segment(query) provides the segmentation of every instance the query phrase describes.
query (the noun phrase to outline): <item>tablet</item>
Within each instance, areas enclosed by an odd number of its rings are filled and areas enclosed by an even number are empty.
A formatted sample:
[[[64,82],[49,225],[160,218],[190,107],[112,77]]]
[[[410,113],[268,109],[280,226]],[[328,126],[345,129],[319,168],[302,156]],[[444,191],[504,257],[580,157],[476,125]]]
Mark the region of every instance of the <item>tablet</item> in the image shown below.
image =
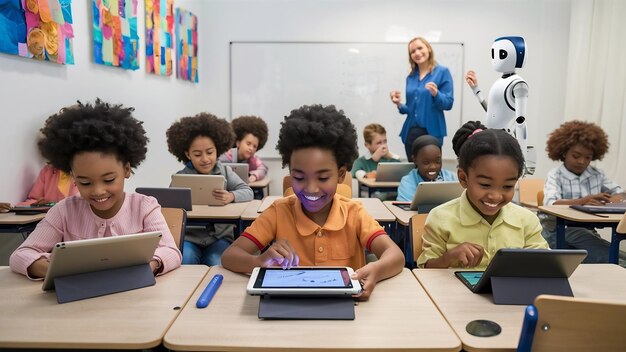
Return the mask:
[[[172,178],[171,187],[183,187],[191,189],[192,205],[223,205],[223,202],[214,198],[212,192],[217,189],[223,190],[225,187],[225,179],[223,175],[212,175],[190,174],[174,174],[170,177]]]
[[[501,248],[496,254],[484,272],[476,271],[459,271],[455,272],[455,276],[461,280],[473,293],[487,293],[491,292],[491,277],[525,278],[569,278],[574,271],[587,255],[587,250],[545,249],[525,249]]]
[[[348,267],[297,267],[286,270],[276,267],[265,268],[255,267],[247,285],[247,293],[251,295],[310,295],[314,296],[323,295],[353,295],[361,293],[362,289],[361,284],[356,280],[350,279],[354,271]]]
[[[626,203],[622,202],[617,203],[608,203],[604,205],[600,206],[582,205],[570,205],[570,209],[571,208],[588,213],[593,213],[593,214],[597,213],[620,214],[624,214],[626,211]]]
[[[435,207],[454,199],[460,197],[464,190],[464,189],[458,181],[438,181],[436,182],[421,182],[418,186],[414,195],[409,209],[411,210],[418,211],[418,213],[428,213]]]
[[[53,206],[49,205],[44,206],[42,205],[32,205],[28,206],[17,206],[12,208],[11,207],[9,211],[14,212],[18,215],[33,215],[42,213],[46,213]]]
[[[246,163],[222,163],[223,166],[227,166],[231,168],[233,172],[238,175],[241,179],[241,180],[247,184],[249,179],[249,165]]]
[[[376,178],[376,182],[400,182],[403,176],[409,174],[411,170],[415,169],[415,164],[407,162],[380,162],[377,166]]]
[[[49,290],[54,288],[54,279],[58,277],[133,266],[150,262],[162,236],[160,231],[142,233],[64,242],[57,243],[53,248],[47,273],[42,286],[42,290]]]
[[[193,210],[192,205],[191,189],[187,188],[171,187],[167,188],[147,187],[137,187],[135,192],[154,197],[163,208],[181,208],[189,211]]]

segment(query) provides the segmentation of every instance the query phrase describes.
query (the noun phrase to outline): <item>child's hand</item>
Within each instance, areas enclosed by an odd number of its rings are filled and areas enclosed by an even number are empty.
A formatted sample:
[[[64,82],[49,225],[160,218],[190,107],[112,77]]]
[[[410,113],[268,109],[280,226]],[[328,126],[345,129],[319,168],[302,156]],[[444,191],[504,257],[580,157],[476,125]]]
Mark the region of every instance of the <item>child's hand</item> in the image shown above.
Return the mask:
[[[610,202],[611,198],[610,194],[606,193],[599,193],[597,194],[591,195],[584,197],[581,199],[582,205],[603,205],[606,203]]]
[[[248,182],[251,183],[257,181],[257,177],[254,175],[249,175]]]
[[[370,263],[355,271],[353,275],[352,274],[352,279],[357,280],[360,282],[363,289],[362,293],[354,296],[361,300],[367,300],[372,293],[378,281],[377,276],[376,278],[377,271],[373,263]]]
[[[377,174],[376,170],[369,172],[365,174],[365,178],[368,178],[375,179]]]
[[[376,162],[377,162],[388,153],[388,146],[386,145],[382,145],[377,148],[377,149],[372,155],[372,160]]]
[[[55,203],[51,201],[44,198],[39,198],[31,205],[34,206],[47,206],[51,204],[53,204]]]
[[[481,245],[465,242],[461,244],[450,250],[445,254],[448,258],[450,264],[449,266],[471,267],[475,267],[479,265],[482,259],[484,253],[484,249]]]
[[[299,257],[294,249],[287,240],[277,240],[263,253],[259,257],[262,267],[280,266],[284,269],[288,269],[299,265]]]
[[[44,257],[41,258],[35,261],[29,266],[27,270],[28,274],[29,277],[34,278],[44,278],[48,270],[49,264],[49,259]]]
[[[230,203],[234,201],[235,199],[234,194],[225,190],[215,189],[212,193],[215,198],[220,201],[225,205]]]

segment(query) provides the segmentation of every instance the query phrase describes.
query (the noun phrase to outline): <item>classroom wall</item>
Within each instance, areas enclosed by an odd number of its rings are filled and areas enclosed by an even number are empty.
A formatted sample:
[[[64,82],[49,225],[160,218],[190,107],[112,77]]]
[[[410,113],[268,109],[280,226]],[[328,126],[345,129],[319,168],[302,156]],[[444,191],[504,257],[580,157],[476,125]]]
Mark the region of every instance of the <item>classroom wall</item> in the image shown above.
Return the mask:
[[[176,118],[206,111],[229,118],[229,42],[234,40],[315,41],[404,41],[416,35],[424,35],[445,42],[465,42],[465,68],[477,71],[480,84],[486,91],[499,76],[491,68],[489,51],[494,38],[504,35],[523,35],[529,48],[527,65],[517,72],[528,81],[530,89],[528,120],[529,139],[538,151],[537,177],[542,177],[554,165],[544,155],[546,135],[562,122],[569,34],[570,4],[568,0],[472,0],[394,0],[386,1],[364,0],[328,0],[308,1],[286,0],[177,0],[174,6],[183,6],[199,15],[199,37],[200,47],[199,84],[145,74],[143,61],[140,70],[132,72],[92,64],[90,2],[73,1],[76,65],[61,66],[0,54],[0,117],[5,127],[0,132],[5,152],[0,154],[2,182],[0,186],[1,198],[15,203],[25,197],[43,161],[38,156],[36,141],[38,130],[47,116],[77,99],[92,100],[97,97],[134,106],[137,118],[143,120],[151,140],[147,159],[136,171],[127,184],[129,190],[139,186],[167,186],[170,175],[181,167],[167,151],[164,131]],[[462,104],[464,121],[484,118],[484,112],[468,87],[464,86],[463,92],[455,92],[455,104]],[[282,176],[286,174],[278,160],[267,160],[273,181],[271,187],[272,194],[280,194],[282,190]],[[399,114],[390,124],[402,123],[403,117]],[[139,15],[139,29],[144,27],[143,17]],[[143,2],[139,2],[139,14],[143,13]],[[404,81],[398,83],[398,88],[404,90]]]

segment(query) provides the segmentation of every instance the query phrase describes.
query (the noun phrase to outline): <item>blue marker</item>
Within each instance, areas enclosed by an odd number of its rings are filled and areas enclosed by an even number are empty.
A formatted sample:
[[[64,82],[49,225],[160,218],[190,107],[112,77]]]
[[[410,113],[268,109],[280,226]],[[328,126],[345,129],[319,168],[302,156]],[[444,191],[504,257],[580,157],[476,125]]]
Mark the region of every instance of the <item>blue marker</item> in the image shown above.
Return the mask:
[[[223,280],[223,275],[217,273],[211,280],[206,287],[198,299],[196,303],[196,308],[206,308],[214,296],[221,284]]]

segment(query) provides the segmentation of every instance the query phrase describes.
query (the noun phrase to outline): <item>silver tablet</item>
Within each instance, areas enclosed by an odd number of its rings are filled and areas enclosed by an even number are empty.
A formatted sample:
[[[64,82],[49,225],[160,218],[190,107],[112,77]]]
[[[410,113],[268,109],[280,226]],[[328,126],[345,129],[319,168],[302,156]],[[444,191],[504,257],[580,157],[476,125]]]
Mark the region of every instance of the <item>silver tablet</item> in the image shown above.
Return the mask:
[[[223,166],[227,166],[231,168],[233,172],[238,175],[241,179],[241,180],[247,184],[249,179],[249,165],[246,163],[222,163]]]
[[[286,270],[276,267],[265,268],[255,267],[247,285],[247,293],[251,295],[352,295],[359,294],[362,290],[361,284],[356,280],[352,280],[353,269],[348,267],[297,267]]]
[[[171,187],[185,187],[191,189],[192,205],[223,205],[222,201],[216,199],[212,194],[214,190],[219,189],[223,190],[225,186],[225,179],[223,175],[212,175],[190,174],[173,174],[172,177]]]
[[[410,173],[415,167],[414,163],[404,162],[381,162],[377,164],[376,182],[401,182],[402,177]]]

